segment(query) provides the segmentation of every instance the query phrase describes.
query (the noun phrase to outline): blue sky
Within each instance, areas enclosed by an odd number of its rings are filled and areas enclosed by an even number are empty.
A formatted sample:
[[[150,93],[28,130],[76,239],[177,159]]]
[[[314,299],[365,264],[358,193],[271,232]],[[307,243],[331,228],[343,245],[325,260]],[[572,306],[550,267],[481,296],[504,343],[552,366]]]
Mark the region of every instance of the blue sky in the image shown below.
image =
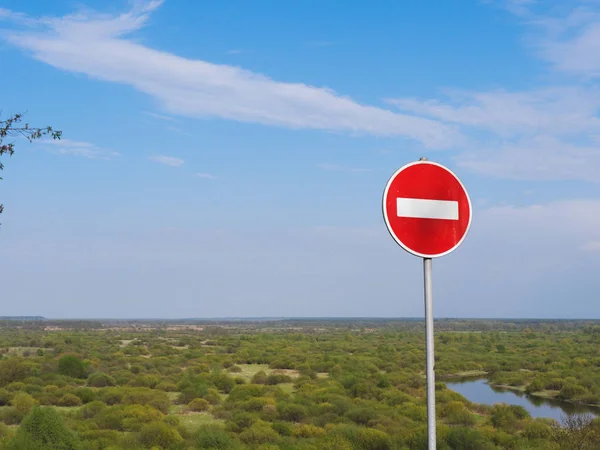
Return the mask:
[[[192,0],[138,1],[0,1],[0,75],[3,117],[24,110],[31,125],[52,125],[64,131],[61,142],[17,142],[17,153],[5,162],[0,198],[5,205],[0,232],[0,281],[4,314],[40,314],[48,317],[423,316],[421,260],[404,252],[388,235],[381,216],[381,194],[390,175],[399,167],[424,155],[453,169],[466,185],[475,208],[471,231],[459,250],[434,262],[434,313],[436,317],[600,317],[598,265],[600,261],[600,88],[600,2],[540,2],[525,0],[445,2],[343,2],[199,2]]]

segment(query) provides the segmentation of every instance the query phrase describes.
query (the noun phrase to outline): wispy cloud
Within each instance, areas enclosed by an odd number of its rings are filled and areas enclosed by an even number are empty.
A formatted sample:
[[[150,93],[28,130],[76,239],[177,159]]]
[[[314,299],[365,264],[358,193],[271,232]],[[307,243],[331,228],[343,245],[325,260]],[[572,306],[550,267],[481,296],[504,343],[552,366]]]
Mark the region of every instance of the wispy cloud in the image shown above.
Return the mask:
[[[52,153],[63,155],[68,155],[79,156],[91,159],[96,159],[109,160],[121,156],[118,152],[102,148],[88,142],[75,141],[67,139],[62,139],[60,140],[52,140],[36,141],[36,143]]]
[[[184,160],[182,159],[170,156],[158,155],[154,155],[149,157],[149,159],[155,162],[165,165],[174,167],[178,167],[184,164]]]
[[[355,173],[370,172],[372,169],[350,167],[342,165],[336,164],[321,163],[316,166],[321,170],[330,171],[346,172]]]
[[[446,102],[436,99],[423,100],[411,99],[388,99],[387,102],[395,105],[402,110],[460,125],[486,130],[504,137],[511,137],[523,135],[537,135],[541,133],[550,133],[554,135],[572,135],[584,132],[600,132],[600,119],[597,114],[600,103],[600,90],[565,86],[567,87],[553,87],[521,92],[511,92],[504,90],[485,92],[475,92],[452,90],[447,90]]]
[[[144,111],[144,115],[145,114],[159,120],[172,122],[176,122],[177,120],[176,118],[169,116],[152,112]]]
[[[541,135],[541,136],[503,143],[488,147],[481,147],[477,150],[464,153],[457,157],[457,164],[485,175],[514,180],[577,180],[600,183],[600,174],[598,170],[600,166],[600,148],[592,146],[577,145],[559,140],[553,137]]]
[[[166,127],[167,130],[183,135],[188,136],[192,136],[192,134],[180,128],[175,126],[170,125]]]
[[[245,53],[245,51],[241,49],[231,49],[226,52],[226,54],[233,55]]]
[[[600,90],[590,87],[562,86],[519,92],[498,91],[480,92],[448,91],[445,101],[437,99],[420,100],[414,99],[387,99],[388,103],[393,104],[402,110],[459,126],[464,134],[471,136],[471,141],[464,152],[456,158],[459,165],[487,175],[512,179],[564,180],[571,179],[600,182],[600,173],[593,169],[600,164],[600,151],[597,146],[596,138],[600,133]]]
[[[214,175],[209,173],[198,172],[200,173],[196,173],[195,176],[200,178],[207,179],[215,179],[218,177]]]
[[[539,55],[550,62],[558,70],[587,78],[596,78],[600,76],[600,13],[597,3],[588,2],[588,4],[569,9],[568,13],[562,10],[560,15],[535,15],[531,20],[537,27],[537,34],[532,37],[532,41],[539,51]]]
[[[598,146],[600,133],[600,89],[594,83],[581,83],[582,78],[591,81],[600,76],[600,4],[596,2],[577,3],[570,1],[555,5],[533,0],[488,0],[503,7],[519,18],[526,37],[525,41],[538,57],[551,63],[550,67],[561,73],[563,84],[519,92],[500,90],[484,92],[469,92],[448,90],[444,99],[388,99],[389,103],[397,106],[400,111],[458,126],[462,133],[471,138],[463,153],[456,158],[460,165],[486,175],[510,179],[531,180],[579,180],[600,182],[600,172],[593,168],[600,166],[600,150]]]
[[[259,123],[296,129],[315,129],[382,136],[397,136],[413,139],[430,148],[447,148],[455,146],[461,141],[461,136],[452,126],[432,120],[399,113],[375,106],[364,105],[324,87],[316,87],[298,83],[276,81],[266,76],[236,67],[189,59],[145,46],[126,37],[147,24],[150,13],[160,5],[162,1],[140,2],[132,10],[115,16],[93,13],[86,11],[64,17],[20,20],[21,16],[9,12],[7,17],[19,25],[21,29],[6,31],[6,39],[13,45],[29,52],[35,59],[70,72],[83,73],[94,78],[111,82],[127,84],[159,100],[167,112],[201,118],[209,116],[245,122]]]

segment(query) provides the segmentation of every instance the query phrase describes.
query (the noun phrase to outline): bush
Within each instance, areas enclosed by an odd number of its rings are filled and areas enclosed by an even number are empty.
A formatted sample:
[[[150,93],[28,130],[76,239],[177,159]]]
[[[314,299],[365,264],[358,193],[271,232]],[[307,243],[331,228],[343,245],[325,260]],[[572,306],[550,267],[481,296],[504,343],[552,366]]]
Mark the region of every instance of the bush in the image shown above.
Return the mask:
[[[218,405],[221,401],[221,396],[217,390],[213,389],[208,389],[208,392],[202,397],[206,400],[212,405]]]
[[[217,389],[225,393],[230,393],[236,384],[234,379],[230,377],[225,374],[218,375],[212,376],[212,380]]]
[[[251,445],[255,445],[267,443],[275,443],[279,440],[279,436],[277,432],[270,427],[266,422],[257,422],[245,430],[240,434],[240,439],[245,443]]]
[[[8,445],[8,450],[77,450],[81,448],[76,436],[66,428],[57,412],[52,408],[47,408],[35,407],[30,414],[25,417],[15,436]]]
[[[262,385],[266,384],[268,376],[264,370],[260,370],[252,377],[251,382],[254,384],[262,384]]]
[[[111,429],[121,431],[139,431],[143,425],[155,422],[161,421],[164,417],[162,413],[149,405],[118,405],[106,408],[100,411],[94,419],[100,428]]]
[[[59,359],[58,364],[59,373],[63,375],[68,376],[74,378],[85,378],[87,370],[85,364],[77,356],[73,355],[65,355]]]
[[[277,404],[277,411],[281,419],[286,421],[293,422],[298,422],[308,415],[305,407],[301,405],[295,404],[289,404],[286,403],[282,404]]]
[[[188,409],[191,411],[199,412],[208,410],[210,403],[206,400],[201,398],[197,398],[193,400],[188,404]]]
[[[234,448],[234,441],[229,434],[219,427],[205,425],[199,429],[195,437],[195,449],[202,449],[229,450]]]
[[[177,391],[177,387],[174,383],[170,382],[163,382],[156,385],[155,389],[160,390],[167,392],[175,392]]]
[[[523,433],[523,435],[529,439],[540,439],[545,438],[551,435],[552,430],[551,426],[543,421],[539,420],[535,420],[525,426]]]
[[[0,388],[0,406],[4,406],[9,404],[10,400],[10,396],[11,397],[9,393],[6,389]]]
[[[354,422],[361,425],[367,425],[370,420],[374,419],[377,415],[376,411],[371,409],[362,407],[357,407],[359,408],[354,408],[350,410],[346,413],[346,417],[347,417]]]
[[[454,449],[459,450],[479,450],[485,448],[486,441],[482,434],[476,430],[464,427],[452,427],[449,432],[447,439],[448,444]]]
[[[31,368],[22,357],[12,357],[8,359],[0,361],[0,386],[6,386],[6,385],[16,381],[21,381],[28,377],[31,373]]]
[[[77,396],[73,394],[67,393],[60,398],[59,403],[60,406],[69,407],[81,406],[83,404],[82,403],[81,399]]]
[[[30,412],[33,407],[39,403],[30,395],[24,392],[19,392],[15,394],[10,403],[17,410],[24,415]]]
[[[73,392],[73,394],[77,396],[82,402],[83,403],[88,403],[93,401],[96,400],[97,395],[95,391],[93,389],[85,387],[77,387]]]
[[[13,407],[5,408],[1,413],[2,421],[7,425],[18,425],[22,421],[26,414],[22,412]]]
[[[93,401],[83,406],[78,410],[79,414],[82,419],[89,419],[94,417],[108,406],[106,404],[100,401]]]
[[[297,426],[292,429],[292,435],[296,437],[305,438],[310,438],[317,437],[321,436],[325,434],[325,430],[324,429],[311,424],[302,424]]]
[[[25,391],[25,390],[27,386],[25,383],[18,381],[20,382],[13,382],[7,385],[6,388],[9,392]]]
[[[96,372],[91,374],[88,378],[87,382],[89,386],[96,387],[107,387],[116,385],[115,379],[111,376],[105,373],[100,372]]]
[[[272,374],[267,377],[266,382],[267,385],[276,385],[282,383],[288,383],[292,381],[292,379],[290,376],[282,374]]]
[[[123,398],[122,403],[127,404],[150,405],[165,414],[168,414],[170,405],[170,401],[167,395],[164,391],[153,390],[148,388],[132,388],[125,391]]]
[[[272,424],[272,428],[276,431],[282,436],[291,436],[292,434],[292,426],[289,424],[285,422],[276,422]]]
[[[142,427],[140,434],[140,442],[148,448],[157,447],[168,449],[172,448],[183,440],[178,431],[166,423],[164,422],[154,422]]]

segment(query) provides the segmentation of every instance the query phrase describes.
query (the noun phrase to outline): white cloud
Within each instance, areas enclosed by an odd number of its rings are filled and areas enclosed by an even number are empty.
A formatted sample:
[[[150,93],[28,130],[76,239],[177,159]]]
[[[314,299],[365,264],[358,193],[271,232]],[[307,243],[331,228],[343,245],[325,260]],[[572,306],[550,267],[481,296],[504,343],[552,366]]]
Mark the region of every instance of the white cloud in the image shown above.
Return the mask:
[[[178,167],[184,164],[184,160],[182,159],[170,156],[158,155],[154,155],[149,157],[149,159],[155,162],[165,165],[174,167]]]
[[[600,239],[600,200],[578,199],[580,200],[566,200],[520,207],[512,206],[499,206],[486,209],[481,214],[485,222],[481,226],[488,228],[495,224],[499,227],[514,230],[520,230],[519,234],[528,239],[543,239],[556,237],[557,241],[584,242]],[[502,233],[508,239],[515,239],[515,235],[511,233]],[[579,248],[575,244],[572,248]]]
[[[597,114],[600,107],[600,90],[595,89],[566,86],[567,87],[553,87],[521,92],[498,91],[484,92],[473,92],[453,90],[447,91],[449,100],[445,103],[436,99],[425,100],[409,99],[388,99],[389,103],[393,104],[405,111],[444,121],[491,132],[503,137],[546,134],[559,135],[573,135],[583,132],[600,132],[600,119]]]
[[[600,75],[600,10],[597,2],[588,2],[583,6],[568,2],[553,4],[531,0],[506,0],[498,3],[519,18],[527,36],[526,41],[542,59],[549,61],[555,69],[575,77],[559,86],[551,86],[518,92],[503,90],[476,92],[446,90],[446,99],[388,99],[389,103],[397,106],[401,111],[456,125],[470,140],[463,153],[456,158],[460,165],[483,174],[508,179],[531,180],[577,180],[600,182],[600,173],[593,168],[600,166],[599,138],[600,130],[600,89],[593,83],[581,84],[581,75],[589,81]]]
[[[61,139],[59,140],[50,140],[36,141],[36,143],[44,147],[44,148],[52,153],[66,155],[82,156],[91,159],[98,159],[109,160],[115,157],[121,156],[118,152],[105,149],[87,142],[75,141],[67,139]]]
[[[173,117],[164,115],[153,112],[144,111],[144,115],[145,114],[159,120],[173,122],[178,120]]]
[[[218,178],[214,175],[209,173],[198,172],[200,173],[196,173],[195,176],[200,178],[207,179],[214,179]]]
[[[600,177],[593,169],[599,165],[598,147],[600,132],[600,88],[574,83],[516,92],[497,90],[486,92],[446,90],[444,99],[387,99],[398,111],[360,104],[331,90],[298,83],[279,82],[262,75],[236,67],[183,58],[150,48],[128,38],[128,34],[141,29],[149,20],[149,14],[162,3],[156,2],[138,4],[133,10],[116,16],[88,12],[57,18],[36,19],[5,10],[3,16],[18,25],[18,29],[4,32],[7,42],[30,52],[34,58],[70,72],[84,73],[97,79],[128,84],[160,101],[166,112],[195,117],[213,117],[287,127],[412,138],[431,148],[460,148],[464,151],[456,159],[461,166],[482,174],[501,178],[527,180],[580,180],[598,182]],[[600,66],[600,51],[595,51],[597,25],[600,21],[600,14],[591,9],[577,8],[568,14],[535,14],[531,11],[542,3],[526,0],[512,0],[503,3],[534,33],[529,41],[559,69],[592,77]],[[321,164],[321,170],[358,171],[364,170],[333,164]],[[171,131],[186,134],[183,130],[172,126]]]
[[[476,151],[467,152],[460,155],[456,159],[458,165],[482,174],[500,178],[516,180],[577,180],[600,183],[600,148],[596,146],[579,146],[551,137],[542,135],[538,137],[522,139],[512,142],[504,142],[492,147],[481,147]]]
[[[539,34],[532,38],[534,44],[537,48],[541,56],[553,64],[555,68],[561,71],[582,76],[586,78],[596,78],[600,76],[600,11],[591,8],[593,2],[587,5],[570,8],[570,12],[561,11],[559,15],[551,16],[537,16],[532,20],[539,28]]]
[[[148,22],[150,12],[160,5],[160,0],[145,4],[140,3],[131,11],[115,16],[84,12],[59,18],[23,19],[12,12],[7,16],[21,26],[21,30],[4,32],[8,42],[30,53],[35,59],[67,71],[86,74],[94,78],[112,82],[128,84],[160,101],[166,111],[194,117],[212,117],[301,129],[316,129],[386,136],[398,136],[414,139],[431,148],[446,148],[456,146],[461,140],[461,136],[452,126],[442,124],[437,121],[394,112],[379,107],[360,104],[348,97],[339,95],[328,88],[319,88],[300,83],[274,81],[266,76],[236,67],[189,59],[148,47],[127,38],[127,35],[142,28]]]
[[[321,163],[316,166],[323,170],[327,171],[331,171],[348,172],[353,173],[368,172],[372,169],[362,168],[350,167],[342,165],[336,164]]]
[[[597,144],[597,137],[600,133],[600,91],[594,88],[563,86],[520,92],[494,91],[484,92],[449,91],[447,100],[388,99],[388,102],[404,110],[460,126],[464,134],[472,136],[471,141],[464,152],[457,157],[459,165],[484,174],[507,179],[562,180],[569,179],[600,182],[600,173],[595,169],[600,163],[600,151]]]

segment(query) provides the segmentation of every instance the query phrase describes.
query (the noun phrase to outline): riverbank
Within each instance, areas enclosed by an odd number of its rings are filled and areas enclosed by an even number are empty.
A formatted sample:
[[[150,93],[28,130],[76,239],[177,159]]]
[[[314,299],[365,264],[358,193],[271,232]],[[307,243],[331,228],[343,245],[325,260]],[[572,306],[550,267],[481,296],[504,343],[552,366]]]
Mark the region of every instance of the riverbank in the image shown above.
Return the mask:
[[[568,399],[559,398],[560,391],[554,390],[547,390],[535,392],[530,393],[526,392],[526,385],[515,386],[498,384],[490,384],[491,387],[502,389],[511,390],[517,392],[523,393],[529,396],[544,399],[548,399],[571,404],[574,405],[596,408],[600,409],[600,404],[589,403]]]
[[[556,402],[561,402],[577,406],[581,406],[593,408],[598,408],[600,413],[600,404],[589,403],[568,399],[559,398],[560,391],[556,390],[546,390],[534,392],[526,392],[527,385],[521,385],[515,386],[511,385],[490,383],[490,381],[486,379],[487,372],[480,370],[473,370],[471,371],[465,371],[447,375],[440,376],[439,380],[443,382],[445,381],[452,382],[468,381],[485,380],[490,387],[500,389],[513,391],[536,398],[547,400],[552,400]]]

